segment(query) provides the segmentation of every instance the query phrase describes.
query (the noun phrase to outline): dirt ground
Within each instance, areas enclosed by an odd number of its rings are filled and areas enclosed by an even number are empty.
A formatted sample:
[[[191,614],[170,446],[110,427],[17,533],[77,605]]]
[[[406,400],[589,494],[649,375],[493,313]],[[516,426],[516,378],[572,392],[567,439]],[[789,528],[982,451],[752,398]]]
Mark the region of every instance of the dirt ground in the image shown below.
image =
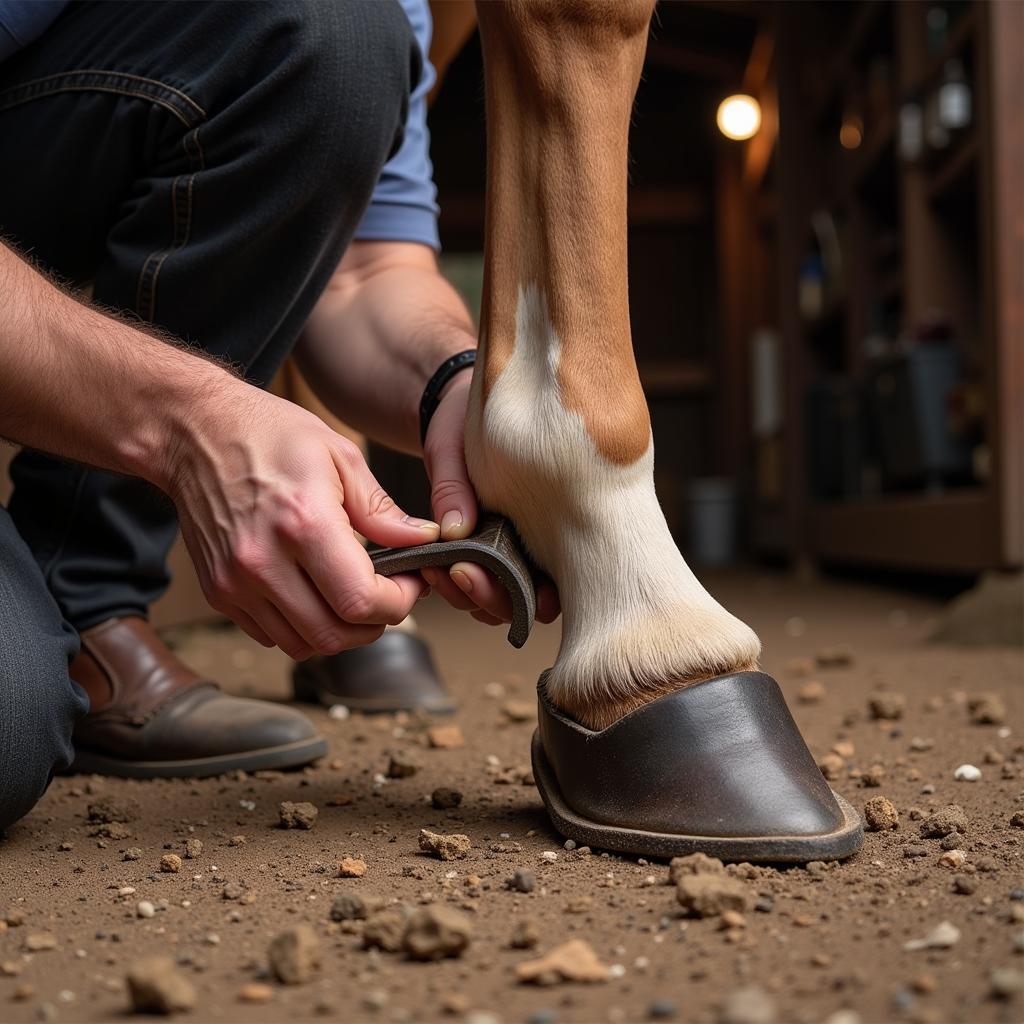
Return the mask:
[[[513,651],[502,636],[429,600],[419,618],[462,709],[451,719],[466,738],[461,749],[429,748],[424,723],[399,717],[341,719],[310,711],[331,744],[328,759],[304,772],[192,781],[131,782],[81,777],[58,778],[38,808],[0,844],[0,953],[0,1021],[124,1019],[129,1006],[124,977],[133,960],[156,952],[171,955],[197,992],[191,1020],[268,1021],[322,1019],[382,1021],[463,1020],[470,1024],[664,1020],[723,1022],[1021,1021],[1024,960],[1024,830],[1009,823],[1024,805],[1024,657],[1010,649],[962,650],[925,644],[939,607],[917,597],[835,583],[798,584],[788,577],[746,574],[711,579],[715,594],[760,631],[767,669],[778,677],[815,756],[822,760],[838,742],[845,757],[833,785],[860,809],[872,796],[887,796],[900,812],[897,830],[868,833],[862,853],[836,867],[733,869],[750,897],[741,918],[689,918],[679,906],[664,863],[563,849],[529,780],[522,782],[533,723],[511,719],[504,704],[532,701],[535,678],[557,649],[557,627],[539,627],[523,652]],[[460,957],[429,964],[362,947],[362,922],[330,920],[331,903],[344,892],[417,906],[438,903],[461,909],[472,923],[472,943]],[[176,637],[183,657],[236,692],[285,699],[287,661],[222,627]],[[605,982],[535,986],[516,981],[515,966],[573,938],[586,940],[610,973]],[[322,965],[302,984],[283,986],[267,975],[267,947],[275,934],[304,923],[318,935]],[[103,795],[132,798],[137,806],[118,838],[97,837],[87,809]],[[966,812],[967,834],[947,842],[920,836],[921,817],[950,803]],[[466,859],[441,862],[418,851],[420,829],[468,835],[472,846]],[[320,814],[309,831],[277,828],[278,804],[285,800],[313,802]],[[971,725],[970,696],[995,692],[1007,705],[1003,723]],[[880,689],[905,696],[905,711],[897,720],[873,720],[868,698]],[[907,950],[945,921],[960,937],[946,949]],[[534,918],[540,936],[536,949],[510,949],[510,936],[524,918]],[[185,854],[185,840],[200,839],[204,849],[173,874],[159,870],[164,853]],[[404,778],[386,779],[390,752],[415,754],[420,770]],[[840,644],[850,650],[851,663],[829,667],[797,665]],[[457,810],[434,810],[429,794],[444,785],[464,794]],[[526,894],[505,885],[518,868],[535,873],[537,886]],[[363,878],[339,878],[339,862],[348,856],[366,861]],[[953,771],[966,762],[982,770],[979,782],[955,781]],[[963,864],[942,866],[943,846],[963,849]],[[242,1002],[243,991],[266,1002]]]

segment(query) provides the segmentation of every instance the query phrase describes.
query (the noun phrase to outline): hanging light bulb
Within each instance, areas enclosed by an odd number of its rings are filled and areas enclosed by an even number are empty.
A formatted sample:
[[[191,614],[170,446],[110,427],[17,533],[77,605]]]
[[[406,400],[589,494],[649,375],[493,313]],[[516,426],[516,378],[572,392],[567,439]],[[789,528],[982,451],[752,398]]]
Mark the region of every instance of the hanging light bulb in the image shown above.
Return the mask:
[[[718,128],[727,138],[735,140],[746,140],[756,134],[761,124],[761,110],[757,100],[751,96],[743,94],[737,94],[725,98],[718,107],[716,119]]]

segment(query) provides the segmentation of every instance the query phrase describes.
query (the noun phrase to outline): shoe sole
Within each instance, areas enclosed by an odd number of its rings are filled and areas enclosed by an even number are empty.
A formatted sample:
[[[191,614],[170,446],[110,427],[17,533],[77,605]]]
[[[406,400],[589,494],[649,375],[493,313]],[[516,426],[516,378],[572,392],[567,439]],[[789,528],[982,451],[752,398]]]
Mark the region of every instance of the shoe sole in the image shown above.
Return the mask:
[[[700,852],[727,861],[782,863],[804,863],[816,860],[828,861],[846,858],[857,852],[863,844],[863,827],[856,810],[841,796],[833,791],[844,818],[843,825],[832,833],[814,836],[717,837],[661,833],[602,824],[583,818],[571,809],[560,790],[554,772],[545,755],[538,730],[533,736],[531,758],[535,780],[548,813],[558,833],[580,844],[601,850],[665,859]]]
[[[445,715],[454,713],[458,708],[458,703],[453,698],[447,697],[417,701],[403,701],[392,698],[355,698],[343,697],[328,690],[320,688],[315,681],[297,669],[293,676],[293,699],[298,702],[318,705],[328,708],[337,705],[343,705],[351,711],[367,714],[372,714],[422,711],[430,714]]]
[[[273,747],[205,758],[162,761],[131,761],[115,758],[88,750],[78,750],[68,773],[89,773],[128,778],[199,778],[219,775],[238,770],[253,771],[301,767],[327,754],[328,746],[325,738],[318,737]]]

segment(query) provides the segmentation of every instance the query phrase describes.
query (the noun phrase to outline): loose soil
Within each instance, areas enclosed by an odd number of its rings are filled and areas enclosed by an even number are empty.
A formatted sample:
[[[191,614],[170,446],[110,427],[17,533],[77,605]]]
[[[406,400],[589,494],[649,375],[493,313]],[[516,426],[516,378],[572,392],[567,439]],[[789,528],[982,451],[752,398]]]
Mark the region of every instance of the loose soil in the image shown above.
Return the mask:
[[[876,800],[863,852],[837,867],[728,869],[749,892],[744,909],[706,918],[685,917],[665,863],[566,849],[549,824],[528,772],[532,686],[557,649],[558,627],[539,627],[523,652],[431,598],[418,617],[462,710],[443,723],[459,726],[465,745],[430,745],[427,721],[405,716],[363,717],[309,711],[330,742],[330,756],[306,771],[192,780],[135,782],[89,777],[59,777],[35,810],[0,845],[0,1021],[123,1021],[131,1003],[125,977],[142,957],[169,956],[194,990],[195,1007],[180,1019],[222,1021],[380,1021],[463,1020],[470,1024],[663,1020],[728,1022],[1020,1021],[1024,1008],[1013,990],[1024,969],[1024,828],[1010,824],[1024,809],[1024,658],[1018,650],[941,648],[924,642],[940,609],[920,598],[834,583],[802,584],[767,574],[713,577],[710,586],[725,603],[757,628],[765,644],[764,667],[778,677],[813,753],[834,777],[832,785],[858,807],[885,796],[898,815]],[[286,700],[289,663],[228,628],[183,631],[173,638],[183,658],[236,693]],[[462,918],[429,920],[428,938],[445,958],[426,962],[364,946],[362,914],[397,902],[411,908],[439,905],[464,912],[472,928],[469,947],[461,950]],[[517,967],[575,939],[588,943],[604,981],[536,985]],[[307,925],[319,942],[297,984],[283,984],[267,965],[273,938]],[[951,803],[964,809],[966,833],[925,838],[920,825]],[[467,855],[445,860],[420,846],[421,830],[469,838]],[[1003,722],[976,725],[968,702],[982,693],[1003,698]],[[284,801],[318,808],[311,829],[280,827]],[[981,769],[980,781],[956,781],[953,772],[966,763]],[[875,701],[875,718],[868,703],[880,692],[901,694],[905,701]],[[392,913],[398,943],[406,917]],[[931,935],[933,948],[906,949]]]

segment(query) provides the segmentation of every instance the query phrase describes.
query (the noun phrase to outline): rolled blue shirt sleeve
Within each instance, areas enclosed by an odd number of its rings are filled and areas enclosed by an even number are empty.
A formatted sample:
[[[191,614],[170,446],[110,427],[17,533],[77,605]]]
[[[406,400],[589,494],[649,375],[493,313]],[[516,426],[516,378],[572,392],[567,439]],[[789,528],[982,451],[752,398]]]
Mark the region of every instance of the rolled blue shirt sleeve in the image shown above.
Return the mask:
[[[427,125],[427,95],[435,80],[435,72],[428,58],[431,37],[432,23],[426,0],[400,0],[423,55],[423,69],[419,81],[412,90],[403,142],[397,153],[384,165],[367,210],[355,234],[356,239],[419,242],[439,251],[440,245],[437,222],[438,210],[432,165],[429,154],[429,131]]]

